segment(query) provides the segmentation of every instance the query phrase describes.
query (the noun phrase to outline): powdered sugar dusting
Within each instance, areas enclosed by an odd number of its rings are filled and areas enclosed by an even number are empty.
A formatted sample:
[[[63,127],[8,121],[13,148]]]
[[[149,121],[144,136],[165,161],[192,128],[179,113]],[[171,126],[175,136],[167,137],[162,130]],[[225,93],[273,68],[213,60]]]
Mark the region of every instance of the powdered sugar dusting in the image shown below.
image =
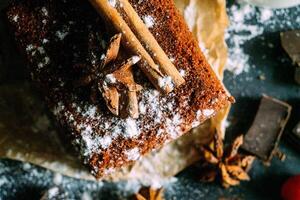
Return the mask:
[[[47,194],[47,198],[50,199],[55,198],[55,195],[56,197],[59,193],[59,188],[58,187],[54,187],[50,189],[49,189]]]
[[[124,136],[127,137],[132,138],[138,136],[140,132],[139,131],[137,127],[136,120],[131,118],[127,118],[126,120],[125,129]]]
[[[199,109],[196,113],[196,117],[192,124],[192,128],[195,128],[199,126],[200,124],[200,118],[202,114],[202,111],[200,110]]]
[[[155,21],[153,17],[149,15],[145,15],[147,16],[143,16],[142,18],[147,28],[152,28],[154,25]]]
[[[196,5],[196,2],[198,1],[190,1],[190,4],[185,8],[184,13],[184,18],[190,30],[190,31],[194,31],[192,29],[194,26],[196,22],[197,11],[198,10],[194,9]]]
[[[117,1],[118,0],[108,0],[109,5],[113,7],[116,7]]]
[[[140,156],[139,150],[136,146],[136,148],[131,149],[125,152],[125,156],[126,155],[128,160],[133,160],[133,161],[138,159]]]
[[[275,9],[261,8],[246,4],[240,3],[242,4],[237,4],[230,7],[228,9],[230,24],[229,28],[226,34],[226,39],[229,46],[229,56],[228,61],[226,67],[227,70],[232,72],[234,75],[238,75],[244,72],[248,72],[250,68],[255,67],[251,65],[250,55],[246,51],[247,43],[257,37],[262,35],[266,32],[278,31],[278,27],[285,30],[292,29],[292,22],[299,23],[300,21],[300,17],[295,17],[289,14],[288,9]],[[275,45],[266,43],[265,45],[271,49]]]
[[[160,88],[165,89],[166,87],[170,87],[170,89],[173,89],[174,87],[172,80],[173,79],[169,76],[164,76],[166,77],[160,78],[158,80],[158,84]]]
[[[105,82],[108,82],[106,83],[111,84],[116,83],[116,79],[113,74],[107,74],[105,77]]]
[[[212,109],[204,109],[202,112],[204,116],[208,117],[212,115],[212,113],[213,115],[215,111]]]
[[[229,55],[226,67],[226,69],[232,72],[236,75],[249,70],[250,66],[248,62],[250,57],[244,51],[243,47],[246,42],[250,40],[263,33],[263,28],[257,25],[247,24],[246,22],[253,17],[256,13],[255,8],[249,5],[242,5],[239,9],[239,7],[235,5],[230,8],[230,12],[233,14],[229,16],[231,24],[225,36],[231,48],[229,48]]]

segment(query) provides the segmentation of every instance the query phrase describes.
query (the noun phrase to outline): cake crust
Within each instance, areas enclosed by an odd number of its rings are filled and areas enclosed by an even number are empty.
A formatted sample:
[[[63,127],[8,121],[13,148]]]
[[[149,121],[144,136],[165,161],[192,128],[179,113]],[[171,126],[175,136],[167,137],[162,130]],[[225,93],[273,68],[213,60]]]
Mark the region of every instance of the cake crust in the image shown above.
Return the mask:
[[[138,94],[140,115],[138,119],[127,118],[123,119],[112,115],[107,109],[103,100],[99,96],[99,102],[93,103],[89,100],[90,87],[76,88],[71,84],[91,68],[99,63],[108,41],[111,36],[111,31],[106,29],[105,24],[87,1],[79,0],[47,0],[43,1],[31,0],[20,0],[11,4],[7,11],[7,17],[18,47],[27,59],[31,77],[45,97],[51,111],[66,131],[68,136],[95,177],[100,178],[110,173],[115,169],[137,160],[140,156],[160,147],[164,144],[179,137],[212,116],[220,109],[230,104],[233,100],[208,64],[199,47],[176,8],[172,0],[150,0],[141,2],[137,0],[129,0],[165,52],[183,76],[186,83],[167,95],[162,94],[155,90],[138,68],[134,68],[136,81],[143,86],[143,90]]]

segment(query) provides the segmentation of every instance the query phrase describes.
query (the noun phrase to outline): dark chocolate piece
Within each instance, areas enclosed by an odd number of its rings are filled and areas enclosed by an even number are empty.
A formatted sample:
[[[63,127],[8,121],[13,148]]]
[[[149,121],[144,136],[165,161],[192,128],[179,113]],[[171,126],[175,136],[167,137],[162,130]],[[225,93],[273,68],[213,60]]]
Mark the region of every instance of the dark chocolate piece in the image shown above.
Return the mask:
[[[295,78],[296,82],[300,84],[300,30],[293,30],[295,31],[290,31],[281,33],[281,42],[283,47],[287,53],[293,61],[293,62],[297,64],[295,74]]]
[[[248,152],[253,154],[264,161],[264,162],[269,163],[276,152],[282,134],[285,126],[290,116],[292,107],[286,103],[281,101],[274,98],[263,95],[259,108],[253,123],[247,134],[245,136],[244,142],[241,148]]]

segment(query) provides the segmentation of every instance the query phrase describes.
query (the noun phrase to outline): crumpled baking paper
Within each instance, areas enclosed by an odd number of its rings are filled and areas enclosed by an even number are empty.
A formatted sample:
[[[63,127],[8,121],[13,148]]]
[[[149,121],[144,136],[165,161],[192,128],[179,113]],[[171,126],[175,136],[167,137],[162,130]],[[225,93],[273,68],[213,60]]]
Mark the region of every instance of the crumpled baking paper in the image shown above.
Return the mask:
[[[32,163],[65,175],[77,178],[95,180],[81,163],[69,147],[62,143],[55,128],[47,114],[47,110],[43,104],[27,83],[21,82],[16,82],[13,84],[0,84],[0,157],[13,159]],[[146,184],[155,184],[166,178],[171,177],[198,160],[200,156],[195,148],[196,144],[204,144],[210,142],[215,130],[224,137],[225,130],[224,124],[229,108],[226,108],[220,112],[213,118],[187,134],[156,151],[148,154],[131,166],[123,168],[113,173],[113,176],[103,178],[109,180],[120,180],[137,179]],[[190,29],[198,40],[200,45],[208,60],[221,80],[227,56],[227,49],[224,38],[225,30],[228,24],[226,12],[225,0],[175,0],[176,5],[185,18]]]

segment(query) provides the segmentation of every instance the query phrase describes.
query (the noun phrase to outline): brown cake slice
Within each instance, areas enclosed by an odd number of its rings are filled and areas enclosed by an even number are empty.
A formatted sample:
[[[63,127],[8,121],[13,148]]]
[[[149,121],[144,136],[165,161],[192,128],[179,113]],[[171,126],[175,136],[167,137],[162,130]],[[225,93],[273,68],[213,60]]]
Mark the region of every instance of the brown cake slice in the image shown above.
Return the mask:
[[[176,9],[172,0],[130,0],[131,4],[152,33],[158,43],[183,77],[186,82],[166,95],[155,89],[140,69],[146,62],[140,62],[133,67],[134,79],[143,89],[137,93],[139,114],[137,119],[129,117],[122,118],[111,113],[101,95],[93,95],[95,100],[91,101],[92,85],[77,87],[73,84],[83,76],[87,75],[101,63],[110,38],[113,36],[110,27],[106,25],[88,1],[82,0],[20,0],[11,4],[7,10],[7,18],[18,47],[27,59],[31,77],[45,97],[50,109],[59,122],[65,134],[72,142],[78,151],[81,157],[96,177],[100,178],[118,168],[137,160],[141,156],[186,133],[192,128],[211,117],[222,108],[229,105],[233,100],[208,64],[200,50],[198,43],[193,37],[182,17]]]

